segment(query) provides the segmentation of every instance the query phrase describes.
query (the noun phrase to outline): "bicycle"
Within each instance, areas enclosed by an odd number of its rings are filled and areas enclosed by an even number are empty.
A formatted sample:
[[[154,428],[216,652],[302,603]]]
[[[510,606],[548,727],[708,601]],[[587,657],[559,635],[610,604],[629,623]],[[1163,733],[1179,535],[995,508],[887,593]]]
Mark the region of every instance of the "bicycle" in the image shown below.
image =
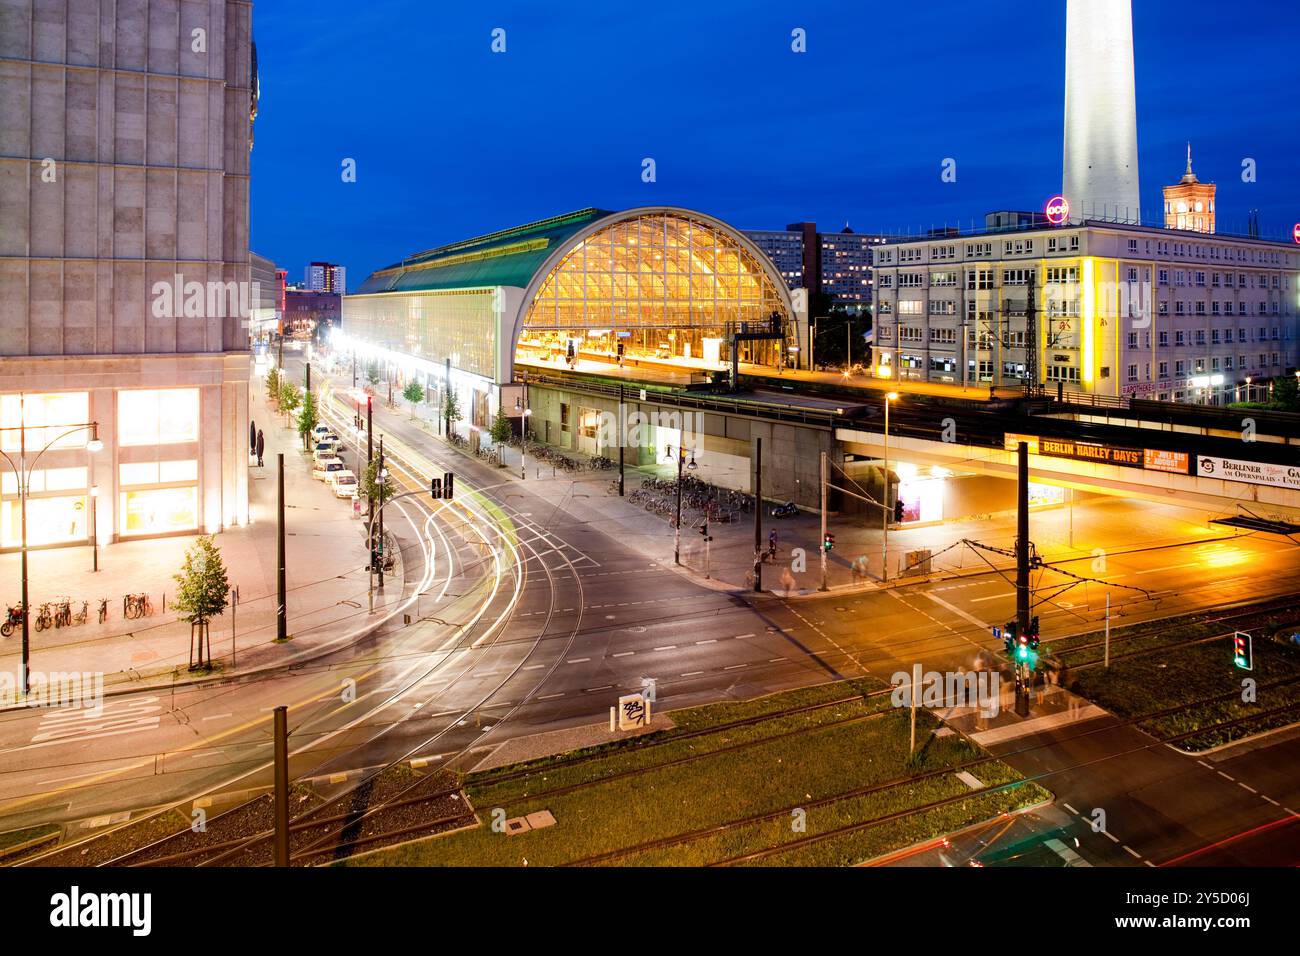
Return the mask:
[[[99,603],[98,614],[98,623],[102,624],[106,622],[108,618],[108,602],[107,598],[101,598]]]
[[[55,605],[54,627],[59,628],[67,627],[72,625],[72,616],[70,599],[63,599]]]
[[[152,615],[154,611],[152,604],[147,594],[127,594],[123,600],[123,614],[124,618],[133,620]]]
[[[88,619],[88,601],[83,601],[81,610],[72,616],[72,623],[79,626],[85,624]]]
[[[46,602],[41,604],[34,622],[35,630],[38,632],[54,627],[54,620],[50,603]]]

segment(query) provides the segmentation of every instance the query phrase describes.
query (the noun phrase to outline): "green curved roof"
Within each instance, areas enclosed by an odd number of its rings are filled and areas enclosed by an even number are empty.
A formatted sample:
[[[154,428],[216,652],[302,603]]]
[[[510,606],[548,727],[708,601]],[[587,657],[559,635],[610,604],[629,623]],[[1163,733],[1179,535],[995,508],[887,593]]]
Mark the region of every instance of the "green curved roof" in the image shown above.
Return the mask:
[[[416,254],[370,275],[355,293],[359,295],[379,293],[504,286],[526,287],[547,257],[569,238],[593,222],[612,214],[608,211],[589,208],[444,246]]]

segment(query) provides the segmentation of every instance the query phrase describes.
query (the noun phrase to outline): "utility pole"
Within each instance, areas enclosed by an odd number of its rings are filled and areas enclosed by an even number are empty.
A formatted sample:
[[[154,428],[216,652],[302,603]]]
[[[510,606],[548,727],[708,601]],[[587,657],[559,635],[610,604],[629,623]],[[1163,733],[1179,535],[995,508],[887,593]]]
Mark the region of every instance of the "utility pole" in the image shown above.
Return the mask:
[[[278,453],[277,543],[277,581],[278,597],[277,620],[277,640],[282,642],[287,640],[287,607],[286,562],[285,503],[284,476],[284,453]]]
[[[674,559],[676,565],[680,566],[681,525],[682,511],[684,448],[680,443],[680,432],[679,434],[679,445],[677,449],[676,509]]]
[[[618,425],[619,431],[619,497],[625,497],[625,411],[624,397],[625,387],[624,382],[620,379],[619,386]]]
[[[762,457],[762,437],[755,438],[754,491],[755,495],[754,542],[754,592],[762,592],[762,516],[763,508],[761,455]]]
[[[888,580],[888,534],[889,522],[892,516],[893,508],[890,502],[890,491],[891,485],[889,463],[889,412],[892,401],[898,399],[898,393],[890,392],[885,395],[884,420],[884,458],[882,475],[883,481],[882,504],[882,564],[881,581],[885,584]]]
[[[21,587],[22,642],[21,654],[22,688],[24,697],[30,694],[30,610],[28,582],[29,578],[27,520],[27,503],[29,479],[26,463],[26,448],[25,395],[20,392],[19,399],[20,410],[19,415],[20,454],[19,472],[16,477],[20,498],[21,524]]]
[[[1030,554],[1028,489],[1029,483],[1028,444],[1021,441],[1018,446],[1017,530],[1016,547],[1016,560],[1017,564],[1016,585],[1017,627],[1019,635],[1027,635],[1030,631]],[[1016,662],[1016,713],[1020,716],[1027,716],[1029,711],[1029,693],[1028,680],[1030,672],[1028,666]]]
[[[1110,651],[1110,595],[1108,590],[1106,596],[1105,626],[1104,649],[1104,668],[1109,669]]]
[[[289,797],[287,707],[279,706],[274,709],[273,729],[274,745],[274,832],[275,866],[287,868],[290,864],[289,821]]]
[[[449,355],[445,360],[443,408],[444,408],[443,423],[444,429],[443,433],[444,437],[449,437],[451,425],[449,416],[446,414],[447,408],[447,396],[449,396],[451,391],[451,359]],[[525,395],[527,395],[526,376],[525,372]],[[525,429],[527,424],[525,420]]]
[[[1036,288],[1037,266],[1031,266],[1028,279],[1026,313],[1026,335],[1027,339],[1026,360],[1026,371],[1030,395],[1037,395],[1039,386],[1039,328],[1037,316],[1037,297]]]
[[[821,523],[821,582],[819,591],[828,591],[827,578],[827,556],[826,541],[828,529],[827,524],[827,496],[828,472],[827,453],[822,451],[820,457],[820,501]]]
[[[383,568],[385,557],[383,553],[384,541],[384,520],[383,503],[385,499],[385,476],[383,442],[385,438],[381,434],[379,444],[379,453],[375,483],[380,491],[380,507],[378,517],[378,537],[379,561],[376,570],[378,577],[378,589],[382,591],[384,586],[384,572]]]

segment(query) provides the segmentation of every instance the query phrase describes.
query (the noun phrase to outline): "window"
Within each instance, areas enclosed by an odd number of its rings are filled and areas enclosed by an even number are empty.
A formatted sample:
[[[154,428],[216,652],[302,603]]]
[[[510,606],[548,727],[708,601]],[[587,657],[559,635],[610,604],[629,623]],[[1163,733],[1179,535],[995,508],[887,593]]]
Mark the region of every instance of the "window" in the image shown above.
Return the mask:
[[[1160,331],[1158,334],[1158,344],[1162,347],[1167,347],[1169,343],[1169,335],[1168,331]]]
[[[570,431],[570,405],[566,403],[560,403],[560,420],[561,430],[564,434]]]
[[[167,389],[163,390],[126,390],[118,392],[118,443],[121,447],[183,443],[199,441],[199,389]]]
[[[0,426],[7,430],[0,433],[1,447],[6,451],[18,452],[24,434],[29,457],[37,454],[47,445],[54,449],[83,448],[92,437],[89,428],[69,433],[71,426],[77,426],[87,422],[89,417],[89,400],[87,392],[39,394],[10,394],[0,397]]]
[[[898,277],[898,284],[899,288],[923,288],[925,284],[925,273],[901,273]]]
[[[932,344],[939,344],[954,345],[956,342],[956,329],[932,328],[930,331],[930,340]]]
[[[164,488],[136,491],[125,491],[121,493],[121,536],[133,536],[147,534],[162,534],[195,529],[198,525],[198,490],[196,486],[175,488]]]
[[[958,272],[947,271],[949,272],[936,272],[931,275],[931,285],[934,287],[956,287],[958,283]]]
[[[905,300],[897,303],[898,307],[898,314],[909,316],[918,316],[923,314],[923,302],[919,300]]]

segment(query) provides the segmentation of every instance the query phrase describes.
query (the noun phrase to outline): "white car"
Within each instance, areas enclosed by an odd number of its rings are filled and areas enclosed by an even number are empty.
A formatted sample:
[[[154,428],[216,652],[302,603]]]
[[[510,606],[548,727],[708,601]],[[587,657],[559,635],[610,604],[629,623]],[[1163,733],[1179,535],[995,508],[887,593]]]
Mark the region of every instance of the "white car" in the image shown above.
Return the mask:
[[[340,498],[356,498],[359,493],[358,477],[350,470],[344,469],[337,471],[331,472],[327,480],[328,480],[336,496]]]
[[[337,472],[346,470],[346,466],[341,459],[334,457],[326,457],[318,460],[314,465],[312,471],[313,478],[320,480],[329,480],[330,475]]]
[[[331,458],[338,458],[338,446],[333,443],[325,442],[315,444],[312,455],[313,459],[313,463],[318,463],[323,460]]]

